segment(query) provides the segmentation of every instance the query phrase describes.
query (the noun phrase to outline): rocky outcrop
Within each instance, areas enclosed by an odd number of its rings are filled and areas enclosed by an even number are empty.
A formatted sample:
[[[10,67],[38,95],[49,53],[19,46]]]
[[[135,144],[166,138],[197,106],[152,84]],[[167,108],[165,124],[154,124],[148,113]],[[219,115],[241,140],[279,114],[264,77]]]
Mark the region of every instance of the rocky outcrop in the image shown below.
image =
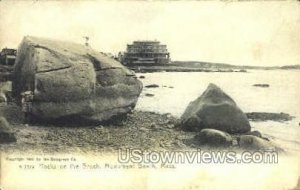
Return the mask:
[[[268,84],[255,84],[252,86],[257,87],[267,88],[271,86]]]
[[[259,112],[249,112],[251,113],[246,113],[248,119],[252,121],[276,121],[280,122],[285,121],[289,121],[295,118],[295,117],[290,115],[287,113],[277,113]]]
[[[206,145],[216,147],[227,147],[232,145],[232,142],[233,140],[230,134],[227,133],[219,130],[211,129],[202,129],[199,134],[195,136],[195,140],[201,145]]]
[[[34,92],[32,114],[34,116],[41,119],[55,119],[64,117],[73,116],[100,121],[129,112],[135,107],[137,100],[142,89],[142,83],[136,77],[134,73],[123,66],[118,62],[85,46],[68,42],[57,41],[33,37],[25,37],[19,47],[15,67],[13,81],[13,95],[20,100],[20,94],[24,91],[30,90]]]
[[[6,119],[4,117],[0,117],[0,143],[6,143],[15,142],[16,140],[15,136],[11,129],[10,130],[10,126]]]
[[[230,97],[218,87],[214,84],[210,84],[204,93],[200,97],[193,101],[189,104],[181,117],[181,125],[183,129],[191,131],[199,131],[205,128],[210,128],[219,130],[224,131],[230,133],[245,133],[249,131],[251,127],[248,120],[246,116],[242,111]]]
[[[151,85],[146,85],[145,88],[158,88],[160,86],[156,84],[149,84]]]

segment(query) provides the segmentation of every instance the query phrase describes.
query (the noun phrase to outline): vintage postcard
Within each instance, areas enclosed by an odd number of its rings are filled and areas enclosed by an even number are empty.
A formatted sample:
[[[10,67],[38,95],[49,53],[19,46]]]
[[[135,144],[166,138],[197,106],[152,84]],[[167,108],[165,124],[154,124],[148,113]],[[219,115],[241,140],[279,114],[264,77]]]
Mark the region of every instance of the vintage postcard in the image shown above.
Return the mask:
[[[116,189],[133,190],[221,190],[300,190],[300,1],[112,1],[102,1],[0,0],[0,190],[84,190]]]

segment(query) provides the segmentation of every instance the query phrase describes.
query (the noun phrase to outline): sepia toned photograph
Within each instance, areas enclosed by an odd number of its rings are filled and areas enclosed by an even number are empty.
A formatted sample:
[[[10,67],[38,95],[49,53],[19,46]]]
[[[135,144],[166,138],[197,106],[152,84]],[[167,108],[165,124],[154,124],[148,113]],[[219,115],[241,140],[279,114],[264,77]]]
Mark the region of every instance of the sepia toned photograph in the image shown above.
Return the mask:
[[[65,0],[61,1],[43,0],[0,0],[0,190],[70,190],[98,190],[102,189],[151,190],[300,190],[300,15],[300,1],[103,1]]]

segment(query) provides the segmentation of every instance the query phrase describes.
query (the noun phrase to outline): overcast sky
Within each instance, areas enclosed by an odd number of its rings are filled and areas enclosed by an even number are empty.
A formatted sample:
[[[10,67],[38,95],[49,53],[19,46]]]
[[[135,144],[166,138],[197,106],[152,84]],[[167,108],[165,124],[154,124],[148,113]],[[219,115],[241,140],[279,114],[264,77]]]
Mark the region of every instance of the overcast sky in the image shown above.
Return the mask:
[[[258,65],[283,65],[300,64],[300,3],[295,1],[276,1],[268,2],[264,1],[244,2],[184,2],[180,1],[172,2],[140,2],[134,1],[120,2],[88,1],[66,1],[62,2],[52,1],[2,1],[0,3],[0,48],[7,47],[16,48],[25,35],[38,36],[84,43],[83,36],[89,36],[91,46],[98,51],[117,53],[126,49],[126,44],[136,40],[152,40],[156,39],[167,45],[170,52],[172,60],[193,60],[235,64]]]

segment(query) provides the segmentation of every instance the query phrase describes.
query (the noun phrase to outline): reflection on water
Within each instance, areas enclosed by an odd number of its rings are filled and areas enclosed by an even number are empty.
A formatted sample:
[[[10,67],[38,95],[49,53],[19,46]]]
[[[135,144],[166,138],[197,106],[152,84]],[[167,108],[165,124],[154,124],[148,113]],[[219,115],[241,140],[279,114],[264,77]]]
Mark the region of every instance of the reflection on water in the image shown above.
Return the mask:
[[[220,87],[235,100],[241,109],[245,112],[276,112],[274,113],[284,112],[296,117],[292,121],[280,123],[281,122],[251,122],[252,128],[260,131],[286,149],[293,151],[300,151],[300,128],[299,124],[300,120],[300,86],[299,88],[300,71],[294,70],[278,70],[270,71],[250,70],[246,73],[204,73],[206,72],[190,73],[183,72],[171,73],[166,72],[160,73],[142,73],[137,76],[145,75],[145,79],[141,79],[144,85],[159,84],[159,88],[144,88],[138,103],[136,109],[141,110],[152,111],[162,113],[170,113],[175,116],[180,117],[189,102],[201,95],[209,83],[214,83]],[[254,87],[253,84],[269,84],[269,88]],[[145,95],[146,93],[155,95],[151,97]]]

